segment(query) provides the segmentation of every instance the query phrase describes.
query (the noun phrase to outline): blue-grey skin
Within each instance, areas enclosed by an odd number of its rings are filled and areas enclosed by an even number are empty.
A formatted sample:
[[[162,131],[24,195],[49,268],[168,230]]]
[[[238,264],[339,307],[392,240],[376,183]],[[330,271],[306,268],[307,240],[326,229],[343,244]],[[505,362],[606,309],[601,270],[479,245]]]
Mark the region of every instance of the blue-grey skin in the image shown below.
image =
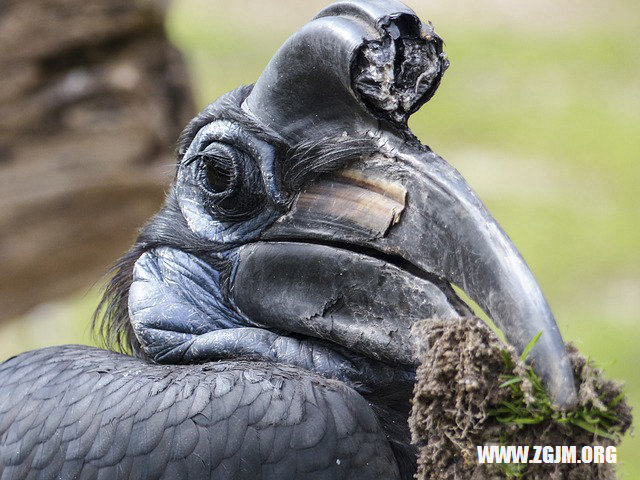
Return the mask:
[[[152,219],[117,266],[105,294],[103,334],[132,348],[137,360],[94,349],[62,347],[23,354],[0,367],[0,478],[28,478],[42,472],[42,478],[112,478],[117,471],[125,478],[181,478],[246,478],[412,478],[416,462],[406,422],[421,344],[411,331],[415,321],[430,317],[452,318],[472,313],[450,286],[456,283],[488,313],[513,345],[521,349],[542,329],[543,335],[529,355],[556,403],[567,408],[576,401],[575,388],[561,336],[546,301],[521,255],[457,171],[413,136],[406,119],[433,95],[448,64],[440,38],[407,7],[397,1],[349,0],[328,7],[282,46],[253,87],[242,87],[216,100],[188,125],[180,141],[176,176],[163,209]],[[97,452],[87,444],[99,442],[104,428],[130,417]],[[53,414],[29,415],[71,408],[80,428]],[[222,371],[234,372],[224,395],[215,395]],[[176,406],[179,398],[205,409],[189,413]],[[77,412],[81,407],[98,420],[91,422]],[[57,380],[45,389],[38,377]],[[170,388],[174,381],[183,386],[179,395]],[[154,431],[153,442],[143,442]]]

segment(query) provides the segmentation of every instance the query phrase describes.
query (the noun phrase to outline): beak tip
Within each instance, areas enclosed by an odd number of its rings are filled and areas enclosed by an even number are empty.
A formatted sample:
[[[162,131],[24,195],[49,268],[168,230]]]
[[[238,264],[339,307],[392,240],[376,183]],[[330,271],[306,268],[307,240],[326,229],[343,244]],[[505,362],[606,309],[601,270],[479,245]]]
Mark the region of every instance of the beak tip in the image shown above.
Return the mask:
[[[578,404],[578,397],[574,381],[574,377],[570,365],[567,373],[563,375],[559,375],[556,379],[555,384],[550,384],[550,394],[552,402],[557,408],[565,411],[573,409]]]
[[[576,406],[578,402],[578,397],[574,377],[573,368],[566,350],[564,343],[558,335],[552,345],[540,345],[541,348],[534,348],[526,361],[530,361],[534,369],[539,375],[547,389],[551,401],[555,408],[564,411],[570,410]]]
[[[572,374],[555,377],[549,384],[549,394],[553,405],[560,410],[567,411],[572,409],[578,404],[578,398]]]

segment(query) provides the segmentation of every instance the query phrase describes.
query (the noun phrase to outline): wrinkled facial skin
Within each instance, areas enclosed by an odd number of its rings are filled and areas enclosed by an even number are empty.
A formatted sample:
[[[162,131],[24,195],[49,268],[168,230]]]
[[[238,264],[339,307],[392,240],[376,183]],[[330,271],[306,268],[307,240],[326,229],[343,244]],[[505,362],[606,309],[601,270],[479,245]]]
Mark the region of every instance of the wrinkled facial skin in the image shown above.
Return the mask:
[[[575,404],[575,389],[563,342],[544,296],[519,252],[457,171],[413,136],[406,120],[434,94],[448,65],[440,38],[405,6],[397,2],[355,1],[332,4],[293,36],[277,52],[254,87],[241,87],[213,103],[187,127],[182,139],[176,178],[164,209],[151,221],[141,236],[127,302],[135,347],[154,361],[187,363],[226,358],[245,358],[283,362],[338,379],[365,393],[411,388],[421,342],[410,332],[415,321],[431,317],[452,318],[473,313],[456,295],[451,285],[458,285],[483,308],[520,351],[542,329],[543,334],[529,356],[558,406]]]

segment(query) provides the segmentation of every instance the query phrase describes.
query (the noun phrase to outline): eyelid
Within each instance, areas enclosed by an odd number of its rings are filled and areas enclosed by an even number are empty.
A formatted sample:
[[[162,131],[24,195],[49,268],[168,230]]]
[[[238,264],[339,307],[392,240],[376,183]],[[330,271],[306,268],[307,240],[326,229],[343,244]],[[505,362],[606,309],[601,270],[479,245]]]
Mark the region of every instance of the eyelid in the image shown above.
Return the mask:
[[[207,153],[210,153],[209,149],[213,146],[221,148],[225,148],[225,147],[231,151],[229,156],[233,159],[233,155],[240,155],[243,153],[233,146],[227,143],[215,140],[212,140],[202,149],[196,152],[191,155],[184,157],[181,166],[186,167],[197,161],[197,162],[201,162],[204,158],[208,156]]]
[[[235,166],[241,158],[242,152],[230,145],[219,142],[213,142],[203,149],[198,156],[200,159],[205,158],[212,158],[218,160],[229,160],[231,164]]]
[[[219,140],[212,139],[212,141],[207,143],[203,148],[201,148],[199,153],[205,153],[209,151],[214,147],[225,150],[227,150],[233,154],[238,154],[243,153],[236,146],[226,142]]]
[[[210,145],[197,155],[199,161],[196,167],[195,175],[199,187],[211,198],[222,198],[228,196],[239,188],[242,181],[243,169],[241,153],[230,146],[218,143],[215,149],[210,149]],[[207,178],[207,167],[212,165],[221,167],[229,170],[229,174],[230,180],[225,189],[220,191],[210,188]]]

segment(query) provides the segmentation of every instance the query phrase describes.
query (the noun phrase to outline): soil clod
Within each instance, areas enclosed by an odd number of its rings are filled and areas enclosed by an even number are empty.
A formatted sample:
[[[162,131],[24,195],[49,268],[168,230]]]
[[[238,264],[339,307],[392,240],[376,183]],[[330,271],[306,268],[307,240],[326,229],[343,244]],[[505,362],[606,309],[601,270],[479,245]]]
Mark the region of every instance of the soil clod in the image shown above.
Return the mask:
[[[534,446],[576,446],[576,460],[580,459],[582,446],[615,446],[631,425],[631,409],[624,398],[621,385],[605,379],[602,373],[581,355],[574,346],[567,345],[579,393],[579,405],[571,412],[561,412],[554,408],[534,371],[521,360],[513,348],[505,345],[478,317],[448,320],[430,319],[416,325],[416,334],[422,338],[426,346],[417,375],[410,425],[414,442],[419,447],[418,478],[438,480],[533,479],[606,480],[615,479],[615,464],[599,463],[479,464],[477,446],[490,445],[530,446],[529,460],[533,458]]]

